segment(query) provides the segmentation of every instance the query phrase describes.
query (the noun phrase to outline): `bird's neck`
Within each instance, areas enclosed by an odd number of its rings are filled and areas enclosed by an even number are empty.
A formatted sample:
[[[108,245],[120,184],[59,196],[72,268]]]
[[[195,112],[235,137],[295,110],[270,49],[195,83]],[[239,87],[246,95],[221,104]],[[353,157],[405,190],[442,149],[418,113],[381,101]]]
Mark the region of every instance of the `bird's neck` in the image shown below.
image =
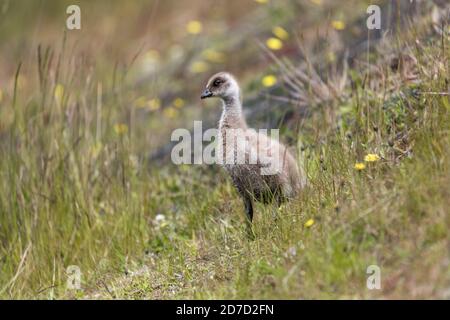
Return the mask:
[[[221,118],[219,124],[219,130],[228,129],[246,129],[247,125],[244,117],[242,111],[242,106],[241,101],[238,95],[237,96],[233,96],[222,99],[223,103],[223,110]]]

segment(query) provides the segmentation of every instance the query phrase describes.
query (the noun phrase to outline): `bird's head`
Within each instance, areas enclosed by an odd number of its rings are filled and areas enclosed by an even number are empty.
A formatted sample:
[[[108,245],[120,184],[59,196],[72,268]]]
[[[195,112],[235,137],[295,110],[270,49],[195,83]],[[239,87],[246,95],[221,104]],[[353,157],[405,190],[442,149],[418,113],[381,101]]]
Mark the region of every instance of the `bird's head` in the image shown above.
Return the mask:
[[[224,101],[237,98],[239,100],[239,86],[237,82],[234,77],[230,74],[225,72],[221,72],[212,76],[208,81],[205,89],[201,95],[201,99],[204,99],[212,97],[218,97],[224,100]]]

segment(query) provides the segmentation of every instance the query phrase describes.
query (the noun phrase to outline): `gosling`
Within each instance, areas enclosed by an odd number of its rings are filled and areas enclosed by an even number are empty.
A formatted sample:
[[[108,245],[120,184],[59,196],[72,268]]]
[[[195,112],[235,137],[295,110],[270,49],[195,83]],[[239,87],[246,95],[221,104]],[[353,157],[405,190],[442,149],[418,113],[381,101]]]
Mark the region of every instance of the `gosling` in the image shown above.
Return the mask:
[[[217,152],[223,156],[224,161],[219,162],[224,167],[231,177],[233,183],[243,200],[248,224],[251,226],[253,218],[253,200],[266,204],[270,203],[275,199],[279,207],[285,201],[296,196],[303,187],[305,183],[304,175],[301,176],[295,160],[292,155],[284,145],[262,133],[258,133],[248,127],[242,112],[240,89],[238,83],[230,73],[220,72],[211,77],[208,81],[205,90],[201,95],[201,99],[216,97],[221,99],[223,103],[223,111],[219,123],[219,128]],[[264,173],[268,166],[272,165],[271,161],[278,161],[278,170],[273,173]],[[243,153],[244,163],[235,161],[239,153]],[[229,131],[239,133],[234,136],[229,134]]]

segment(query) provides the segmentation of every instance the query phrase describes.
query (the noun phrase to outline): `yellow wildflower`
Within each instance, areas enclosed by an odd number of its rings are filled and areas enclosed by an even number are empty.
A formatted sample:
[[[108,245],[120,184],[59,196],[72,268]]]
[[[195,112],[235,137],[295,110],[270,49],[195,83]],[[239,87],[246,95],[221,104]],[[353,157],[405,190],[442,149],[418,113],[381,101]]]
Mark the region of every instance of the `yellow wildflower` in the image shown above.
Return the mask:
[[[277,80],[277,78],[273,75],[267,75],[262,78],[262,82],[263,86],[267,87],[271,87],[276,84]]]
[[[285,40],[289,38],[289,33],[283,28],[279,26],[277,26],[272,29],[272,33],[280,39],[283,40]]]
[[[64,86],[60,84],[58,84],[55,87],[54,94],[55,100],[58,102],[56,103],[62,104],[64,95]]]
[[[335,29],[339,31],[344,30],[346,26],[344,21],[340,20],[334,20],[331,22],[331,26]]]
[[[306,221],[304,225],[304,227],[308,228],[312,226],[315,222],[313,219],[310,219]]]
[[[191,22],[190,20],[186,26],[186,29],[188,33],[193,34],[197,34],[201,33],[202,29],[202,24],[200,21],[196,20],[192,20]]]
[[[355,163],[354,168],[354,169],[359,170],[357,171],[363,170],[367,167],[366,166],[364,163],[358,162],[359,163]]]
[[[159,52],[157,50],[151,49],[152,50],[148,50],[144,55],[144,59],[151,61],[155,61],[159,60],[160,56]]]
[[[114,131],[119,135],[126,134],[128,131],[128,126],[126,124],[122,123],[119,123],[114,125]]]
[[[213,49],[207,49],[202,52],[203,57],[207,60],[214,63],[221,63],[225,62],[225,55],[222,53]]]
[[[260,4],[264,4],[268,3],[268,0],[255,0],[256,2]]]
[[[364,161],[369,162],[375,162],[381,159],[380,158],[377,154],[368,154],[364,157]]]
[[[331,63],[336,61],[336,56],[334,52],[333,51],[329,51],[326,53],[326,57],[327,61]]]
[[[153,98],[155,99],[150,99],[147,104],[150,111],[155,111],[159,109],[160,109],[161,103],[161,102],[159,98]]]
[[[201,61],[197,61],[193,63],[192,63],[190,67],[190,71],[193,73],[201,73],[205,72],[209,70],[209,65],[205,62]]]
[[[277,38],[272,37],[268,39],[267,39],[266,43],[267,47],[271,49],[272,50],[280,50],[283,46],[283,44],[281,40]]]
[[[314,4],[320,6],[322,5],[322,0],[309,0]]]
[[[139,108],[145,108],[147,104],[147,100],[146,97],[142,96],[138,98],[134,101],[135,106]]]
[[[173,105],[177,108],[181,108],[185,105],[185,101],[181,98],[177,98],[173,101]]]
[[[169,119],[173,119],[177,117],[179,113],[178,110],[173,107],[167,107],[169,108],[165,108],[163,112],[164,116]]]

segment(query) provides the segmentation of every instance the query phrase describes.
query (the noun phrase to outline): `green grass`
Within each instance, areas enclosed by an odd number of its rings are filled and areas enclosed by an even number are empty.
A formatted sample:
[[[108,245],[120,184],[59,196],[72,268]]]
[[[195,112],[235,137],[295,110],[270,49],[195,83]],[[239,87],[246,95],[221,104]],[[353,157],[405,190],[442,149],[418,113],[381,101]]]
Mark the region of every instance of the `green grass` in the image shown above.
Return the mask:
[[[51,73],[42,57],[40,87],[36,82],[24,97],[18,83],[16,99],[8,95],[0,105],[0,298],[170,299],[175,298],[277,299],[366,298],[449,298],[450,278],[449,249],[450,207],[450,104],[448,95],[423,94],[427,92],[448,93],[450,51],[448,40],[431,37],[411,50],[418,61],[419,85],[401,81],[395,72],[383,68],[388,81],[384,88],[370,88],[362,71],[356,67],[350,70],[351,84],[346,89],[345,98],[328,106],[323,105],[294,132],[301,144],[300,155],[308,175],[308,185],[298,198],[282,207],[277,221],[271,217],[276,207],[257,205],[254,225],[256,240],[250,241],[246,235],[242,203],[224,172],[217,167],[158,165],[147,160],[148,146],[142,136],[150,129],[161,139],[183,122],[179,119],[161,125],[158,118],[143,122],[127,94],[127,87],[119,82],[113,94],[107,95],[100,113],[98,107],[98,83],[103,83],[103,93],[113,87],[110,79],[100,78],[86,83],[87,69],[71,73],[70,56],[61,58],[59,77],[50,84]],[[381,268],[382,290],[366,289],[367,267],[374,264]],[[77,265],[82,273],[82,290],[68,290],[66,268],[71,265]],[[370,152],[382,158],[359,171],[353,167]],[[128,123],[128,132],[116,132],[114,126],[118,123]],[[64,94],[53,96],[56,82],[64,85]],[[407,36],[398,42],[409,48],[411,40]],[[386,64],[383,55],[376,55],[379,64]],[[315,220],[311,228],[304,225],[309,219]],[[156,221],[156,215],[164,215],[165,221]]]

